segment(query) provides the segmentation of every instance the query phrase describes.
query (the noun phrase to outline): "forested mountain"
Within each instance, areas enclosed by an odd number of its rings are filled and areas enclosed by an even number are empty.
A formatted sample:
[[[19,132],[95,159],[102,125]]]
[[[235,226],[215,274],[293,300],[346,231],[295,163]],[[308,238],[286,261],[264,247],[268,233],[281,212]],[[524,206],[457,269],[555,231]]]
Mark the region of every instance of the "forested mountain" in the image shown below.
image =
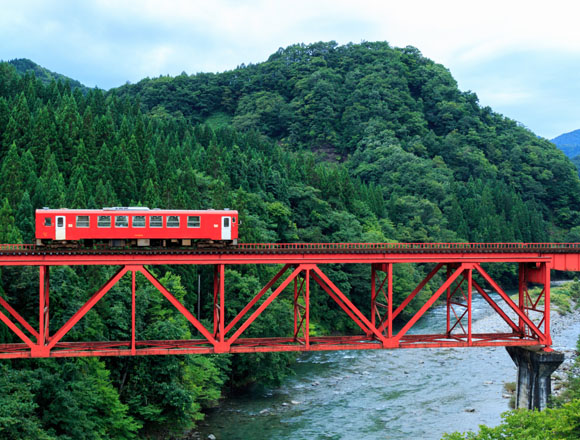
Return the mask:
[[[570,158],[580,156],[580,129],[571,132],[560,135],[553,139],[552,138],[552,142],[560,149]]]
[[[89,89],[78,81],[61,74],[49,70],[39,65],[28,59],[23,58],[11,60],[8,63],[14,66],[17,72],[22,75],[29,73],[33,75],[45,85],[49,85],[53,81],[59,81],[64,83],[68,83],[73,90],[78,88],[85,92]]]
[[[30,72],[22,75],[9,63],[0,63],[0,242],[33,241],[33,209],[44,206],[74,208],[125,205],[171,208],[234,208],[240,210],[240,238],[244,242],[525,241],[563,240],[578,236],[580,181],[572,163],[554,145],[488,108],[479,107],[476,94],[460,91],[449,70],[425,58],[414,48],[395,49],[384,42],[339,46],[332,42],[292,46],[274,53],[266,62],[221,73],[148,79],[110,91],[73,89],[61,81],[45,85]],[[0,431],[14,438],[129,438],[184,430],[201,417],[201,410],[217,401],[223,390],[243,386],[255,381],[278,381],[287,373],[292,354],[248,355],[195,356],[89,360],[3,361],[0,382]],[[89,313],[74,329],[71,339],[111,340],[125,337],[130,326],[130,298],[123,282],[100,300],[98,311]],[[106,278],[108,271],[96,268],[54,268],[51,272],[51,301],[63,311],[51,318],[55,328],[70,316],[67,310],[82,303]],[[138,317],[142,337],[191,337],[189,323],[169,310],[142,280],[138,278],[142,315]],[[32,269],[2,269],[2,294],[33,326],[38,320],[36,303],[38,276]],[[226,270],[228,314],[232,318],[277,269],[244,267]],[[199,273],[207,283],[212,275],[205,268],[156,268],[157,276],[193,311],[197,304],[194,281]],[[365,268],[333,266],[324,271],[357,304],[366,304],[371,274]],[[352,329],[335,304],[313,291],[311,316],[318,334]],[[293,330],[279,326],[292,302],[280,297],[250,331],[247,336],[286,335]],[[397,266],[395,296],[398,302],[430,267]],[[202,296],[202,316],[209,316],[211,297]],[[0,340],[8,343],[14,339],[2,326]],[[510,280],[511,271],[494,274]]]

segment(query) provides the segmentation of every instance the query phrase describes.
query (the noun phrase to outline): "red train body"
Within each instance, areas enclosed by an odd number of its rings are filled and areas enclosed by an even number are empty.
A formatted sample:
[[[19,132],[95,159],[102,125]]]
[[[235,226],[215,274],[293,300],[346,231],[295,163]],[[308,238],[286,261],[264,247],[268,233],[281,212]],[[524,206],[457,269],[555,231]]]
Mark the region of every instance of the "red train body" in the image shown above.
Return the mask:
[[[196,242],[236,244],[238,236],[238,212],[233,210],[166,210],[143,208],[65,209],[36,209],[36,244],[68,244],[82,241],[89,242],[104,242],[114,246],[134,245],[141,246],[165,246],[171,244],[190,246]]]

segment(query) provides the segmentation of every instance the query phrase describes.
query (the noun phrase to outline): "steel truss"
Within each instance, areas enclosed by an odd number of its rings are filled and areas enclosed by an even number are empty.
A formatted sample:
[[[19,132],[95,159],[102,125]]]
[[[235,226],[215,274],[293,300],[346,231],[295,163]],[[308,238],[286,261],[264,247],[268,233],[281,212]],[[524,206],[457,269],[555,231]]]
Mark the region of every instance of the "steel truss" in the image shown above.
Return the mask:
[[[550,272],[552,257],[544,255],[494,257],[486,252],[480,260],[472,255],[419,255],[349,254],[314,257],[310,254],[269,256],[257,251],[256,256],[247,258],[246,264],[282,264],[280,270],[231,321],[226,322],[227,297],[226,292],[225,262],[213,254],[205,260],[201,255],[190,261],[179,255],[173,264],[213,264],[213,328],[206,328],[201,318],[186,308],[145,266],[151,264],[170,264],[171,260],[166,255],[141,261],[134,257],[112,262],[97,258],[87,264],[99,265],[119,264],[120,268],[58,329],[50,327],[50,266],[86,264],[86,255],[66,257],[36,261],[40,271],[38,325],[36,329],[4,299],[0,297],[0,319],[21,342],[0,345],[0,358],[21,358],[223,353],[413,348],[530,345],[540,346],[550,350]],[[71,329],[125,276],[131,276],[131,330],[126,341],[67,342],[66,338]],[[136,332],[136,273],[141,273],[193,327],[196,338],[188,340],[141,340]],[[345,262],[370,265],[371,276],[369,313],[365,314],[334,284],[321,268],[324,262]],[[337,308],[347,315],[360,331],[358,335],[315,336],[310,333],[311,294],[329,296]],[[292,299],[293,334],[283,337],[249,338],[243,334],[277,298],[284,295]],[[408,262],[429,263],[432,268],[426,277],[397,305],[393,299],[394,265]],[[482,262],[518,262],[519,257],[519,290],[515,302],[481,266]],[[501,318],[508,330],[500,333],[476,333],[473,328],[473,295],[480,295]],[[446,320],[440,334],[415,334],[413,330],[419,320],[439,300],[446,306]],[[402,325],[399,319],[413,301],[422,303],[417,311]],[[530,282],[542,285],[542,291],[535,297],[528,288]],[[10,258],[8,265],[29,265],[31,260]],[[239,255],[233,255],[229,264],[245,264]],[[428,282],[430,294],[425,293]]]

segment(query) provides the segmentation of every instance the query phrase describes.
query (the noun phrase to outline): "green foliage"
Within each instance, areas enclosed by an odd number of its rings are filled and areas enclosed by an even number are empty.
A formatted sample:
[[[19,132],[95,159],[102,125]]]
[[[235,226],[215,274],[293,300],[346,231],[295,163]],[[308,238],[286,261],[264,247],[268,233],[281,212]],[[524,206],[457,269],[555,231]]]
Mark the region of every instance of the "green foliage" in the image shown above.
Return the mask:
[[[0,434],[3,438],[20,439],[28,439],[32,438],[65,440],[72,439],[134,439],[140,426],[133,418],[127,415],[127,407],[120,402],[118,394],[109,379],[109,373],[105,368],[103,363],[94,358],[59,362],[55,361],[41,362],[36,366],[28,364],[29,368],[15,369],[3,364],[0,385],[2,400],[0,407]]]
[[[22,239],[21,234],[18,228],[15,224],[14,218],[13,211],[11,207],[7,198],[2,201],[2,205],[0,208],[0,241],[3,243],[19,243]]]
[[[61,74],[54,72],[42,67],[28,59],[15,59],[8,62],[15,67],[18,72],[23,75],[27,74],[39,79],[43,84],[48,85],[55,81],[60,81],[63,83],[67,83],[73,90],[78,88],[84,91],[88,89],[78,81],[67,77]]]
[[[6,365],[0,365],[0,437],[9,439],[20,440],[27,440],[32,438],[46,440],[52,440],[56,438],[43,430],[41,421],[37,413],[38,408],[38,404],[35,400],[35,392],[38,388],[38,379],[28,370],[15,370]]]
[[[44,411],[43,420],[46,431],[55,433],[59,439],[98,439],[102,438],[121,439],[137,438],[135,434],[141,425],[127,415],[127,406],[122,404],[119,400],[119,396],[109,379],[109,373],[102,362],[94,358],[85,359],[81,358],[59,364],[52,362],[42,363],[42,369],[38,371],[40,379],[40,388],[37,395],[38,404]]]
[[[443,440],[474,440],[527,439],[534,440],[557,439],[577,439],[580,434],[580,398],[563,405],[560,409],[547,409],[543,411],[515,410],[502,414],[503,420],[501,424],[492,428],[481,425],[478,434],[473,432],[445,434]]]

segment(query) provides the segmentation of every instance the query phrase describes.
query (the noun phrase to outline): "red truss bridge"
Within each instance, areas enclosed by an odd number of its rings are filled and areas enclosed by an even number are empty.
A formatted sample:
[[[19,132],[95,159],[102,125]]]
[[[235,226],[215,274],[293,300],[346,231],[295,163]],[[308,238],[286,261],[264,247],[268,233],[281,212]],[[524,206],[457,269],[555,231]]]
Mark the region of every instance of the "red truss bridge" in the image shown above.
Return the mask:
[[[550,351],[550,270],[580,271],[580,244],[548,243],[348,243],[296,244],[241,244],[234,248],[220,249],[103,249],[55,250],[26,245],[0,245],[0,266],[35,266],[39,267],[38,315],[25,318],[0,296],[0,319],[15,336],[16,343],[0,343],[0,358],[19,358],[224,353],[447,347],[504,346],[539,346]],[[125,276],[131,276],[132,288],[126,293],[131,299],[131,329],[124,341],[67,341],[70,330]],[[118,266],[116,273],[95,292],[87,292],[86,302],[58,327],[51,326],[50,273],[53,266],[96,266]],[[139,294],[135,281],[136,273],[141,273],[167,300],[167,306],[175,308],[190,324],[193,338],[188,340],[142,340],[136,332],[136,298]],[[195,311],[187,309],[147,268],[155,265],[210,265],[214,267],[212,316],[196,316]],[[259,265],[278,265],[278,272],[233,319],[226,321],[227,300],[237,295],[228,289],[225,267],[248,264]],[[340,310],[349,317],[360,331],[355,335],[313,336],[310,330],[311,298],[313,294],[328,295]],[[369,269],[368,304],[362,308],[356,306],[324,271],[327,264],[363,264]],[[281,296],[289,297],[293,305],[287,316],[293,321],[293,334],[283,337],[248,338],[243,333]],[[393,301],[394,266],[406,263],[425,264],[429,273],[399,304]],[[498,333],[478,333],[472,321],[474,295],[479,295],[502,320],[506,330]],[[519,275],[519,291],[511,298],[485,269],[497,263],[511,263],[517,266]],[[415,326],[419,320],[439,300],[446,309],[439,334],[417,334]],[[402,325],[394,323],[413,300],[421,301],[418,311]],[[418,295],[428,283],[430,295]],[[539,289],[527,289],[530,284],[539,285]]]

